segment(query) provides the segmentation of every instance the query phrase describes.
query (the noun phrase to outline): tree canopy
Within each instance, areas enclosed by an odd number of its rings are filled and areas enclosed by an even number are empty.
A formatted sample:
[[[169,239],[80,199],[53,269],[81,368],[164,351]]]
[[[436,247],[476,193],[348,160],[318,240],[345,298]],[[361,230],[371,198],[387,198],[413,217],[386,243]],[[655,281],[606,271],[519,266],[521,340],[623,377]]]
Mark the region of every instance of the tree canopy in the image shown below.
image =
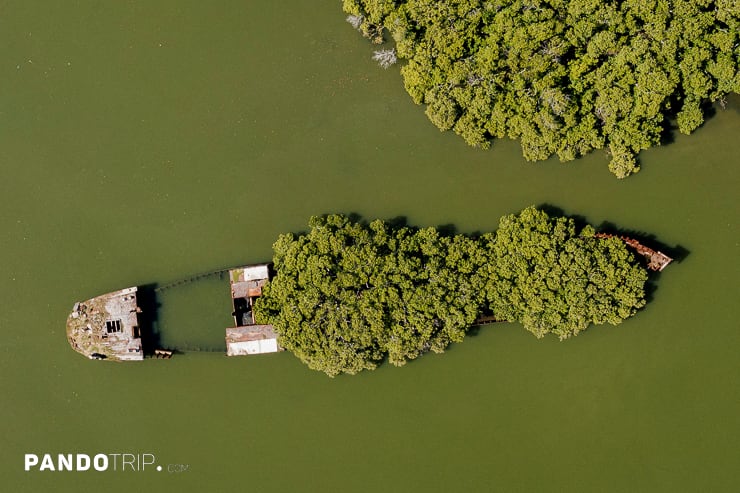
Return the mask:
[[[486,148],[494,137],[519,139],[525,159],[537,162],[555,154],[563,161],[571,160],[592,150],[606,147],[611,155],[610,170],[621,179],[639,170],[636,155],[642,150],[659,143],[668,126],[668,116],[675,115],[679,130],[687,135],[704,123],[703,102],[722,100],[729,93],[740,93],[740,1],[726,0],[343,0],[343,7],[355,28],[375,42],[381,43],[386,32],[394,39],[398,57],[408,61],[401,69],[406,89],[416,104],[425,104],[427,117],[441,130],[453,130],[471,145]]]
[[[491,314],[501,321],[518,321],[539,338],[551,332],[564,339],[577,334],[590,324],[619,323],[644,305],[644,285],[648,274],[619,239],[594,239],[593,228],[587,227],[578,233],[571,218],[551,218],[544,212],[530,207],[519,214],[502,217],[498,231],[477,237],[443,234],[435,228],[398,227],[379,220],[363,223],[339,214],[310,218],[308,234],[282,234],[274,245],[274,278],[266,285],[254,308],[257,322],[273,324],[279,336],[279,343],[311,367],[332,376],[374,368],[385,359],[398,367],[428,351],[441,352],[452,342],[460,342],[480,314]]]
[[[552,332],[563,340],[575,335],[592,324],[609,323],[615,325],[632,315],[645,304],[644,285],[647,279],[647,271],[634,257],[621,240],[614,238],[606,239],[594,238],[594,228],[586,225],[578,234],[573,220],[565,217],[550,218],[545,212],[530,207],[517,215],[503,217],[495,234],[484,235],[481,246],[488,261],[482,267],[485,281],[486,309],[502,320],[521,322],[527,330],[540,337]]]

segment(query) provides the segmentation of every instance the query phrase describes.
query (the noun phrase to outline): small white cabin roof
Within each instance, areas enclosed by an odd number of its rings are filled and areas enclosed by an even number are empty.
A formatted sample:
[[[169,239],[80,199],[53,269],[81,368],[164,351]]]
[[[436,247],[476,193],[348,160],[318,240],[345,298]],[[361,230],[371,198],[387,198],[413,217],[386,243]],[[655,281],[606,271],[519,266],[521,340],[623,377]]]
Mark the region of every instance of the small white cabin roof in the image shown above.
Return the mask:
[[[269,273],[268,264],[259,264],[255,265],[250,265],[230,270],[231,283],[260,280],[269,278]]]
[[[258,354],[276,352],[280,350],[277,340],[277,335],[271,325],[249,325],[240,327],[226,328],[226,335],[227,355],[232,356]]]
[[[231,343],[227,345],[227,355],[230,356],[249,355],[278,352],[279,348],[276,339],[263,339],[265,340],[245,341]]]

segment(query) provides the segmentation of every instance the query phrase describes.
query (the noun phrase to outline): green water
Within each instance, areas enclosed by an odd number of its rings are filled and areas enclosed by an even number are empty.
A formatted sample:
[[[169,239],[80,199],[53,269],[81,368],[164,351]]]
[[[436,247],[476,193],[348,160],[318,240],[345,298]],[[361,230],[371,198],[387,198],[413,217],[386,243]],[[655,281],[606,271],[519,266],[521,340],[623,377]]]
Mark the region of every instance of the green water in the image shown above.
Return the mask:
[[[601,151],[572,164],[525,164],[515,143],[499,142],[488,152],[470,149],[457,136],[439,133],[403,92],[398,70],[381,71],[370,59],[372,48],[347,25],[337,2],[155,1],[99,2],[4,1],[0,18],[0,201],[0,250],[3,254],[0,362],[0,478],[2,491],[257,491],[261,492],[488,491],[738,491],[740,392],[739,270],[740,100],[733,99],[694,135],[642,154],[643,171],[624,182],[611,177]],[[552,338],[538,341],[517,325],[488,326],[442,355],[429,355],[403,368],[386,367],[354,377],[331,379],[309,370],[288,353],[249,358],[227,358],[218,352],[189,353],[167,361],[151,360],[138,364],[107,364],[86,360],[68,348],[63,324],[73,302],[126,286],[160,283],[219,268],[269,259],[273,241],[280,232],[302,230],[310,214],[354,211],[369,218],[405,215],[413,225],[455,224],[462,232],[495,229],[498,217],[532,204],[550,204],[595,223],[610,221],[622,227],[652,233],[666,245],[687,249],[688,257],[661,273],[652,302],[636,317],[618,327],[597,327],[564,344]],[[230,310],[226,280],[213,279],[164,293],[159,322],[164,337],[218,350]],[[188,472],[23,472],[23,453],[155,453],[159,464],[188,464]]]

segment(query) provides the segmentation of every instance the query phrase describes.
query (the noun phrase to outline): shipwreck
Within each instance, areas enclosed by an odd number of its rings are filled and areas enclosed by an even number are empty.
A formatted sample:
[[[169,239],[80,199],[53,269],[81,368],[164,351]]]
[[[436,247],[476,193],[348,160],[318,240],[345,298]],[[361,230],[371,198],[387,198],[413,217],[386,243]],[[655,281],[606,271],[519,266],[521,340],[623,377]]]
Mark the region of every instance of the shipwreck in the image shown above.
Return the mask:
[[[169,359],[173,354],[173,350],[148,348],[146,352],[143,344],[140,315],[142,311],[137,301],[137,287],[131,287],[95,297],[75,304],[67,320],[67,338],[72,348],[90,359],[116,361],[141,361],[147,356],[160,359]],[[177,281],[157,289],[169,288],[207,276],[228,272],[230,284],[232,311],[235,326],[227,328],[225,333],[226,351],[227,356],[250,355],[277,352],[282,350],[278,342],[278,336],[272,325],[256,324],[253,313],[254,302],[262,293],[262,289],[270,278],[270,264],[254,264],[235,268],[220,270]]]

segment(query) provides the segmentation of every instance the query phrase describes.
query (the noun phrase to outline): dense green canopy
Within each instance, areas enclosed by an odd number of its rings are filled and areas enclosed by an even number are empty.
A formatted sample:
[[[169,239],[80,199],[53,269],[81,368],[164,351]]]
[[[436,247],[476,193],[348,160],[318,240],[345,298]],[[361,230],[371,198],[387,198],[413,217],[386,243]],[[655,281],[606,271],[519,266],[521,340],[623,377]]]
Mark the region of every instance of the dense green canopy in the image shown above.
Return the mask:
[[[610,170],[621,179],[638,170],[636,153],[659,143],[668,125],[667,115],[675,114],[680,131],[688,134],[703,123],[703,102],[721,100],[728,92],[740,93],[740,1],[728,0],[342,0],[351,23],[375,42],[382,42],[384,32],[389,32],[395,41],[398,56],[409,61],[401,69],[407,91],[417,104],[427,104],[426,115],[441,130],[452,129],[473,146],[487,147],[491,139],[507,137],[520,140],[525,159],[537,161],[555,154],[564,162],[595,149],[607,147],[611,155]]]
[[[593,237],[594,229],[588,225],[577,234],[573,220],[565,217],[551,218],[544,212],[529,207],[517,215],[503,217],[495,234],[483,236],[482,248],[488,261],[482,268],[485,273],[486,308],[502,320],[521,322],[527,330],[539,337],[551,332],[564,339],[577,334],[592,324],[609,323],[615,325],[634,314],[636,310],[644,305],[644,285],[647,279],[647,271],[638,263],[622,241],[616,238],[598,239]]]
[[[617,324],[643,306],[646,273],[620,240],[592,238],[593,229],[587,226],[578,236],[572,219],[551,217],[533,207],[517,215],[503,217],[498,232],[474,238],[463,235],[445,236],[434,228],[394,227],[380,220],[365,224],[337,214],[310,218],[310,232],[300,235],[282,234],[274,246],[274,276],[255,305],[256,321],[275,325],[281,344],[313,368],[331,376],[374,368],[385,359],[399,366],[429,350],[441,352],[452,342],[459,342],[480,314],[493,314],[498,320],[519,321],[539,338],[551,331],[564,340],[594,323]]]
[[[475,243],[466,237],[445,238],[432,228],[417,230],[402,228],[393,229],[381,221],[374,221],[368,225],[354,222],[341,214],[310,219],[311,231],[304,236],[282,235],[274,245],[274,264],[277,274],[266,288],[255,309],[257,319],[274,324],[279,334],[281,345],[294,353],[312,368],[334,375],[341,372],[352,373],[373,368],[386,357],[394,364],[401,365],[429,349],[440,352],[452,341],[461,341],[467,329],[477,316],[481,295],[472,273],[481,259],[470,259],[469,255],[478,253]]]

